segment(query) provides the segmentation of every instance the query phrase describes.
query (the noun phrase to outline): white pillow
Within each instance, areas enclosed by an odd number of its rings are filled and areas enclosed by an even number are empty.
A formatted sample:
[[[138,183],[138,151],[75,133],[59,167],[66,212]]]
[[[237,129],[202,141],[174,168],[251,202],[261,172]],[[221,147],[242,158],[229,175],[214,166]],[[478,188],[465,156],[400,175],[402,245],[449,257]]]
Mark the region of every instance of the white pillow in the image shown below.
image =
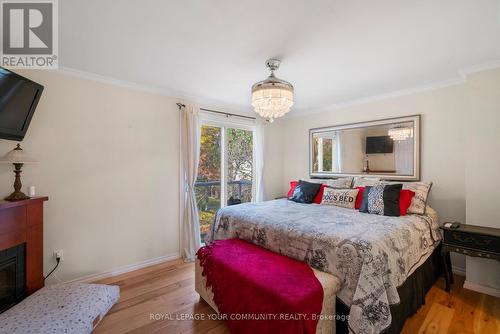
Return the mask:
[[[403,189],[407,189],[415,192],[415,196],[413,197],[410,205],[408,209],[408,213],[419,214],[424,214],[426,210],[426,206],[428,198],[428,196],[432,186],[432,182],[403,182]]]
[[[357,189],[337,189],[326,187],[324,189],[321,205],[331,205],[336,206],[353,209],[355,208],[356,197],[357,197],[359,190]]]
[[[308,182],[325,184],[330,187],[333,188],[341,189],[350,188],[352,184],[353,178],[354,177],[342,177],[344,178],[332,179],[309,179]]]
[[[358,187],[375,186],[380,184],[380,178],[374,177],[355,177],[354,179],[353,186],[351,187],[355,188]]]

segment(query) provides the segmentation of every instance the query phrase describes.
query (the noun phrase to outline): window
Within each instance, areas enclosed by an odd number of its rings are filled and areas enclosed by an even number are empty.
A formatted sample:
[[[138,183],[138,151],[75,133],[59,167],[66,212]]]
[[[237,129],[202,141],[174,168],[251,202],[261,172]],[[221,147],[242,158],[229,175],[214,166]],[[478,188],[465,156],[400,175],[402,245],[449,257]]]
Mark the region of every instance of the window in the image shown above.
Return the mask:
[[[202,119],[199,163],[197,180],[195,184],[195,190],[200,221],[201,240],[204,242],[218,209],[222,207],[252,201],[254,197],[252,184],[254,177],[254,129],[251,124],[237,123],[218,118],[206,117]]]
[[[335,134],[330,137],[322,137],[318,136],[313,138],[314,142],[313,161],[314,161],[313,168],[314,171],[322,172],[324,171],[341,173],[341,151],[340,134]]]

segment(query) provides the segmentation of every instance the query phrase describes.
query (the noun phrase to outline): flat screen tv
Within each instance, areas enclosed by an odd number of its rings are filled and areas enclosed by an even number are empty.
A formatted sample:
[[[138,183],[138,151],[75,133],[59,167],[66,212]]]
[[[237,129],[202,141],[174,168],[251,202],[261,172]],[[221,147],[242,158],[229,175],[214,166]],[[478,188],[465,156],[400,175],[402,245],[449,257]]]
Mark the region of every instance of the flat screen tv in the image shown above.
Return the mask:
[[[23,140],[33,115],[38,103],[44,87],[41,85],[4,68],[0,66],[0,138],[19,141]]]
[[[394,153],[393,152],[393,140],[388,136],[374,136],[370,137],[366,137],[366,154]]]

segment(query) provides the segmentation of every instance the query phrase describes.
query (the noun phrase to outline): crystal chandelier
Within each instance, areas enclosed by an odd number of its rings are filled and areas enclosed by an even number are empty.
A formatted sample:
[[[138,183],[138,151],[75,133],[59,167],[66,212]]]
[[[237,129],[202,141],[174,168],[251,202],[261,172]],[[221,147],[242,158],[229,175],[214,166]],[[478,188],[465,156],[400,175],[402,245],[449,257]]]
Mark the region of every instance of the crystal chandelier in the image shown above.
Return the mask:
[[[403,141],[411,137],[413,137],[413,129],[408,127],[396,127],[388,130],[388,134],[391,139],[395,141]]]
[[[271,72],[268,78],[262,81],[255,83],[252,87],[252,105],[257,113],[264,118],[271,122],[275,119],[281,117],[290,111],[293,104],[294,91],[293,87],[289,82],[279,79],[274,76],[274,71],[278,69],[281,61],[277,59],[268,59],[265,64]]]

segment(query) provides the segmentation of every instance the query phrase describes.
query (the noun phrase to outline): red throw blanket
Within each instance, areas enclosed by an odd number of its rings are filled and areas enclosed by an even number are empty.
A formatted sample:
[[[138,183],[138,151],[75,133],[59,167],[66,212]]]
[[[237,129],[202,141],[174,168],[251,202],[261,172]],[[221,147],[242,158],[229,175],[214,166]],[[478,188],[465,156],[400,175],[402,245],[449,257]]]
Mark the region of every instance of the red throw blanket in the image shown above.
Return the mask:
[[[211,287],[214,294],[214,301],[218,308],[220,313],[226,315],[231,333],[256,333],[260,334],[271,333],[315,333],[318,320],[318,316],[321,312],[323,300],[323,290],[320,283],[309,266],[305,263],[278,254],[239,239],[218,240],[210,245],[200,248],[197,253],[202,269],[202,275],[207,278],[207,287]]]

